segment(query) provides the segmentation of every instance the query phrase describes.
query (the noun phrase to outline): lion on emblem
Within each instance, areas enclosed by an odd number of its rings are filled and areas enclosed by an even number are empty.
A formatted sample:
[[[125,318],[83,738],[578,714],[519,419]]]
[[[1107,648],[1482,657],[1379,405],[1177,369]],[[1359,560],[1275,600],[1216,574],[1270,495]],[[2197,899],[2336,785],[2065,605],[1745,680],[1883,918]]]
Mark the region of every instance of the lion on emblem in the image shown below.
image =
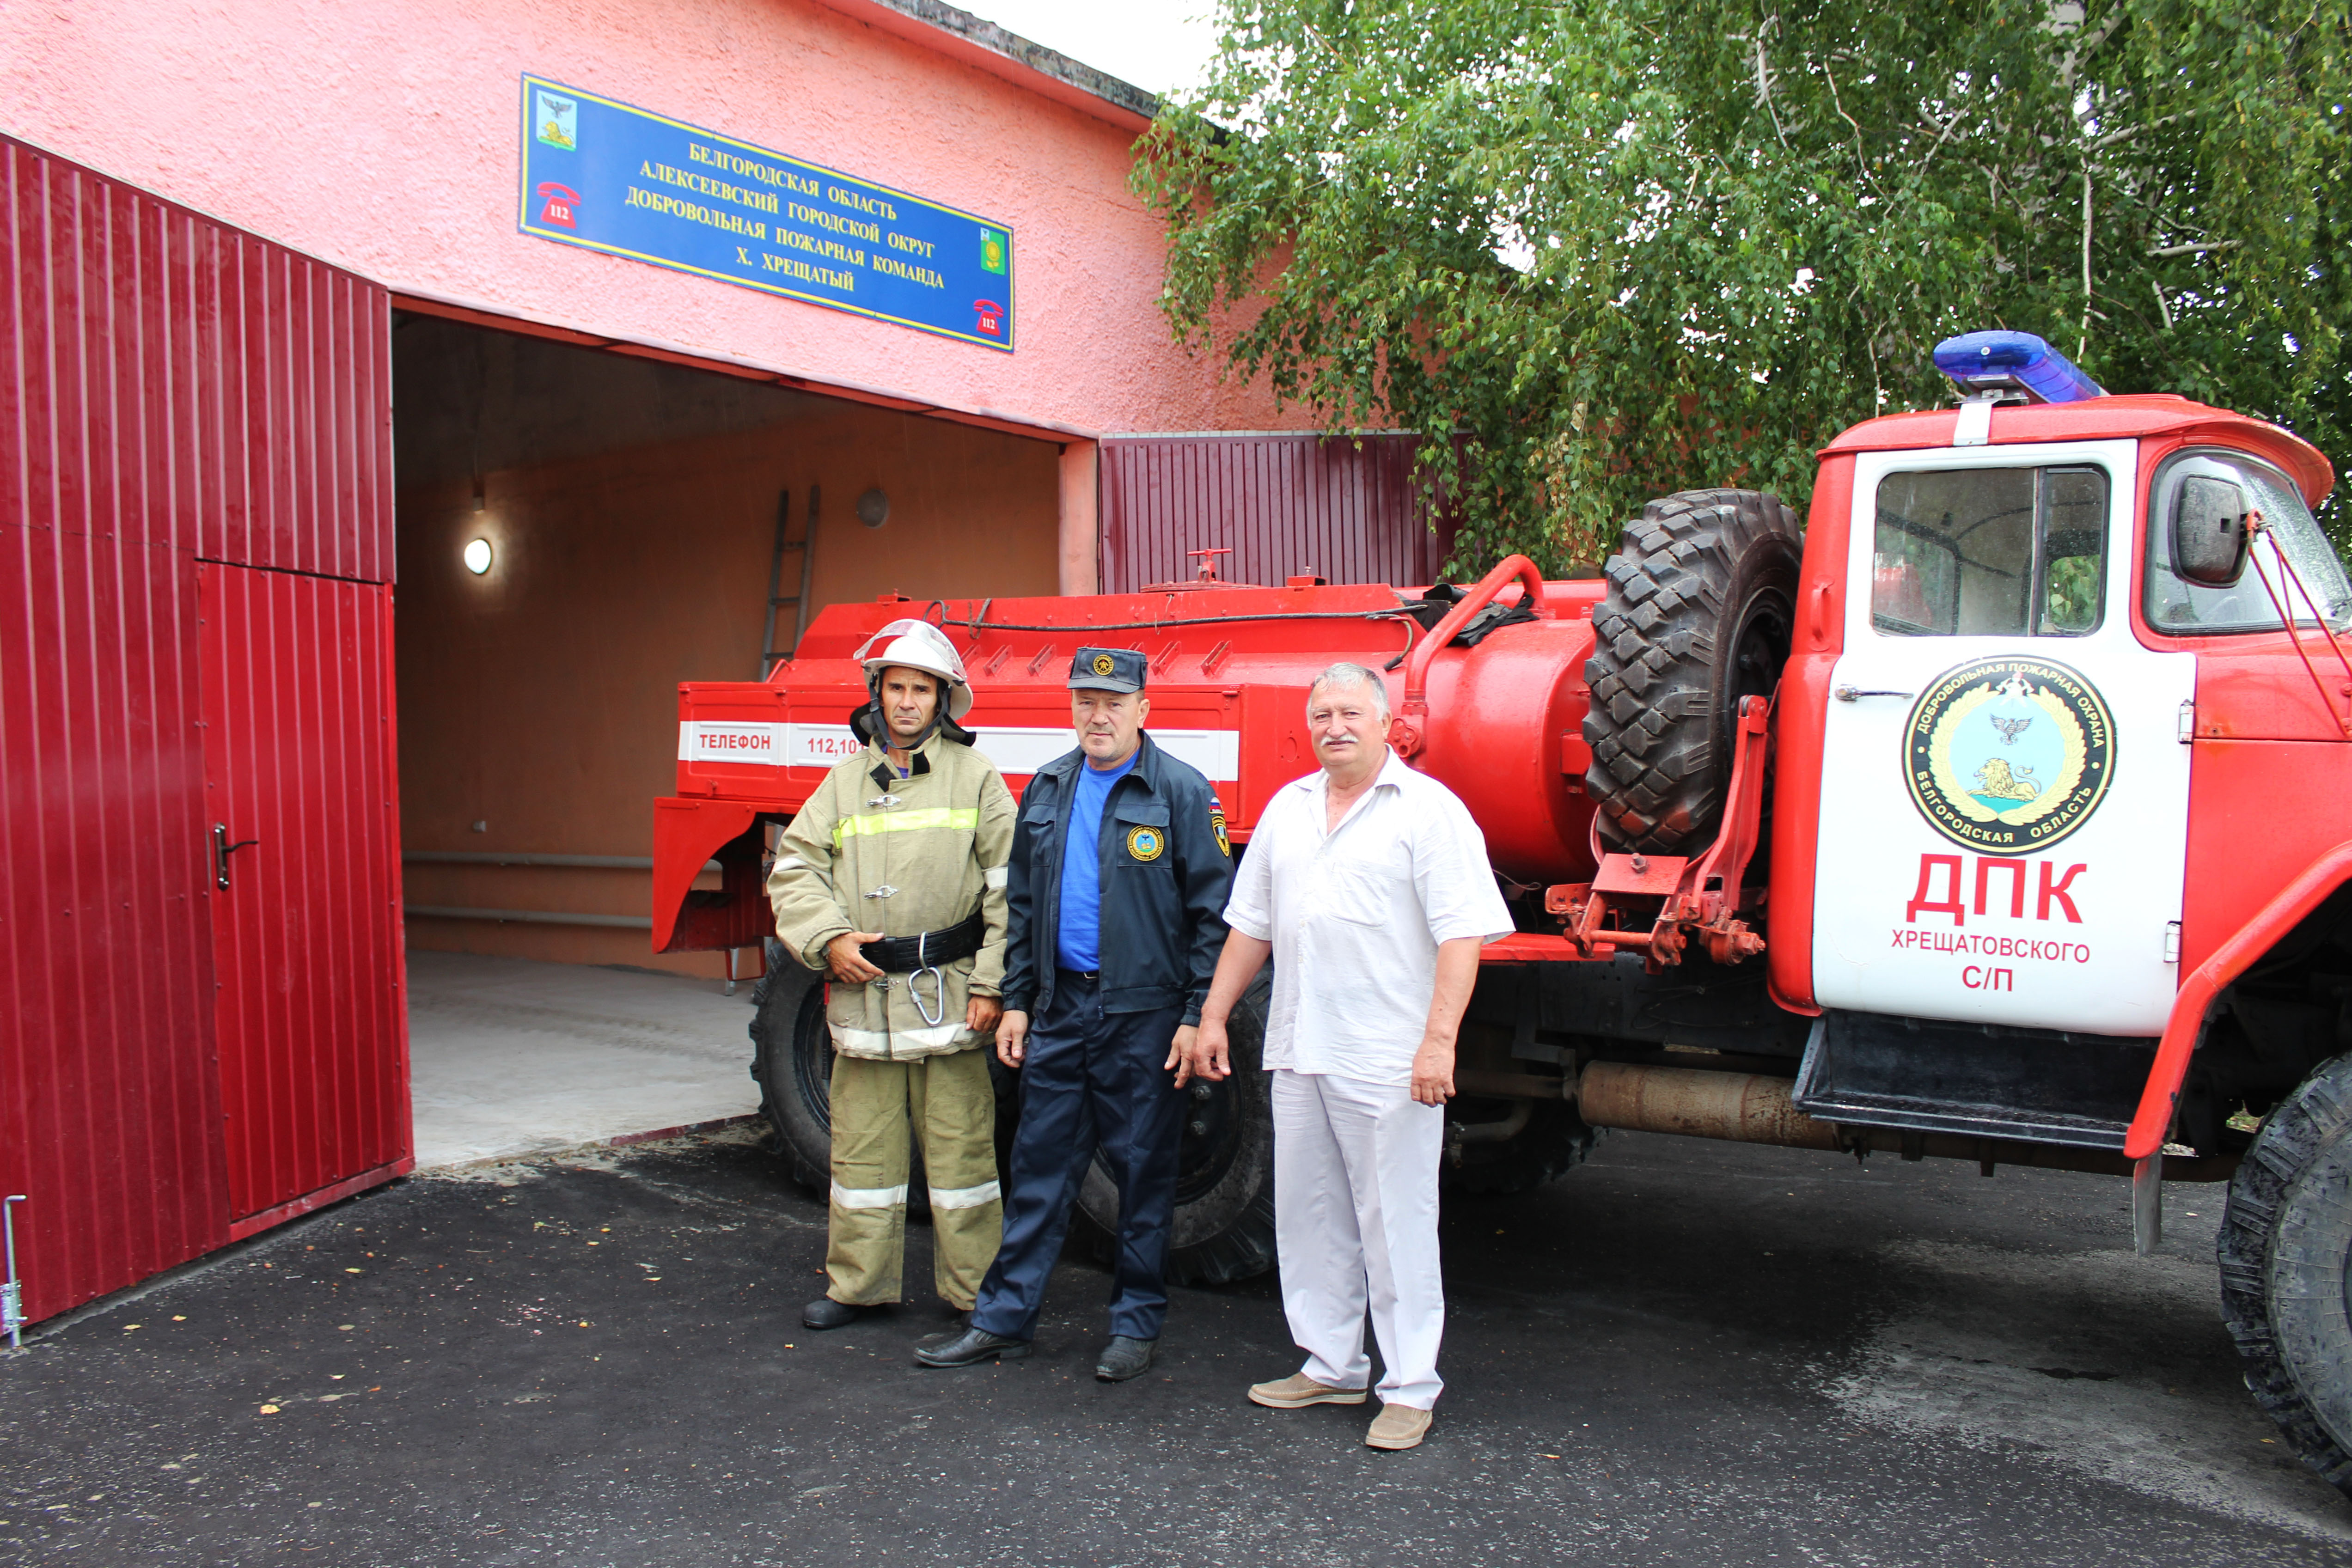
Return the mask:
[[[2030,766],[2012,771],[2005,758],[1994,758],[1987,760],[1974,774],[1977,794],[1996,799],[2024,800],[2034,800],[2041,792],[2041,785],[2032,778],[2033,770]]]

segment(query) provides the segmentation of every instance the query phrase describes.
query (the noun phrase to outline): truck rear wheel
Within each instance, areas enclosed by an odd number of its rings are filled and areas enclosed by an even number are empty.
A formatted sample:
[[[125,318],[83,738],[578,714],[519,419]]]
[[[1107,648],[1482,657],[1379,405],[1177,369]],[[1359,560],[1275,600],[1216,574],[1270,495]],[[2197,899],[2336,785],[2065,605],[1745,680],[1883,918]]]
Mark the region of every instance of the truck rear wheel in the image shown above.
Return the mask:
[[[1167,1271],[1170,1281],[1190,1285],[1224,1284],[1262,1274],[1276,1265],[1273,1195],[1273,1136],[1268,1075],[1262,1070],[1263,1041],[1273,971],[1265,967],[1236,1004],[1228,1020],[1230,1077],[1217,1083],[1197,1082],[1188,1087],[1187,1124],[1180,1146],[1175,1211]],[[1077,1201],[1082,1243],[1097,1260],[1109,1260],[1119,1209],[1117,1187],[1097,1154],[1081,1185]]]
[[[2270,1113],[2232,1178],[2218,1243],[2224,1319],[2241,1354],[2249,1388],[2307,1466],[2352,1496],[2352,1054],[2322,1063],[2296,1091]]]
[[[1796,514],[1776,497],[1753,491],[1719,489],[1680,493],[1650,502],[1604,570],[1609,587],[1593,615],[1595,642],[1585,673],[1591,697],[1582,731],[1591,752],[1586,788],[1597,804],[1600,838],[1612,851],[1688,855],[1712,840],[1719,820],[1731,763],[1733,725],[1741,697],[1772,693],[1790,647],[1802,537]]]
[[[1570,1103],[1534,1103],[1526,1127],[1504,1141],[1449,1141],[1448,1156],[1442,1174],[1444,1191],[1480,1196],[1524,1192],[1559,1177],[1588,1157],[1603,1132],[1586,1124]],[[1448,1106],[1449,1117],[1465,1109],[1465,1101],[1458,1099]]]
[[[823,977],[802,965],[778,943],[770,939],[765,947],[765,972],[754,987],[750,1033],[755,1050],[750,1071],[761,1089],[761,1111],[773,1132],[773,1147],[795,1181],[815,1194],[829,1192],[831,1129],[829,1088],[834,1051],[825,1018]],[[1018,1108],[1014,1076],[995,1061],[991,1051],[989,1066],[995,1091],[995,1145],[1000,1174],[1004,1170]],[[929,1212],[919,1145],[910,1147],[909,1214]]]

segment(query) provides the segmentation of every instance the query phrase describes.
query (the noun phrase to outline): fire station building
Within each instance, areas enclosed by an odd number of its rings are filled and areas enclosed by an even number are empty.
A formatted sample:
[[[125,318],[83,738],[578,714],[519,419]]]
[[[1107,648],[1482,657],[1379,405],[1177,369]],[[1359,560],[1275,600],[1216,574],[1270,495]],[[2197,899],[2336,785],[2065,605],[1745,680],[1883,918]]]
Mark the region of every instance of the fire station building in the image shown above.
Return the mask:
[[[1402,443],[1319,441],[1266,393],[1177,346],[1160,310],[1163,227],[1128,186],[1150,95],[931,0],[538,0],[182,7],[89,0],[0,18],[0,171],[8,359],[0,423],[0,1192],[10,1194],[28,1316],[40,1319],[410,1169],[409,955],[437,952],[676,970],[718,979],[718,959],[648,952],[649,802],[671,785],[679,680],[756,677],[832,601],[1088,592],[1189,575],[1188,550],[1235,546],[1232,576],[1429,580],[1431,541],[1410,525]]]

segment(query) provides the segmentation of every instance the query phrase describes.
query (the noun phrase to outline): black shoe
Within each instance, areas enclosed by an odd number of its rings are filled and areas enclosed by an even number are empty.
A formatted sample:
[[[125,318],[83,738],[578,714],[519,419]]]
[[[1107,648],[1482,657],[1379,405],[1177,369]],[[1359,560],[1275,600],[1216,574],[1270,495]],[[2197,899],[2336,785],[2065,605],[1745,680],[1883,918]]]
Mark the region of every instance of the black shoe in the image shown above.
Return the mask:
[[[917,1342],[919,1345],[937,1347],[948,1343],[970,1328],[970,1311],[950,1307],[945,1314],[950,1326],[943,1331],[925,1335]]]
[[[919,1344],[914,1353],[919,1364],[932,1367],[958,1367],[979,1364],[992,1357],[1007,1362],[1025,1358],[1032,1354],[1032,1343],[997,1335],[974,1328],[969,1328],[938,1344]]]
[[[1155,1362],[1158,1342],[1115,1334],[1102,1351],[1096,1368],[1096,1376],[1101,1381],[1113,1383],[1130,1379],[1148,1370]]]
[[[825,1331],[845,1326],[865,1315],[869,1309],[864,1306],[840,1302],[825,1295],[810,1302],[803,1308],[803,1323],[811,1330]]]

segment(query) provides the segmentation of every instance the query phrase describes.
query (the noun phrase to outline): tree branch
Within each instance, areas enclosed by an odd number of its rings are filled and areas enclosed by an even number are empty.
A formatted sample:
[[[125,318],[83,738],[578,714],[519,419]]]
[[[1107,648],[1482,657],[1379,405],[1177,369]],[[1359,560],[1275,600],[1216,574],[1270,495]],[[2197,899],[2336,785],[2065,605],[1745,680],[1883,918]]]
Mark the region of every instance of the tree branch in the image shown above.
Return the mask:
[[[2083,215],[2081,261],[2081,277],[2083,294],[2083,308],[2077,354],[2078,361],[2086,353],[2088,327],[2092,311],[2093,183],[2091,168],[2086,161],[2082,167],[2082,204]]]
[[[1772,99],[1770,75],[1765,43],[1767,34],[1778,28],[1777,13],[1767,16],[1758,28],[1754,37],[1754,70],[1759,100],[1766,109],[1780,144],[1785,149],[1788,142]]]
[[[1821,62],[1825,81],[1829,87],[1836,112],[1853,129],[1857,158],[1857,172],[1860,177],[1871,183],[1874,188],[1878,183],[1871,175],[1866,149],[1860,126],[1843,109],[1828,58],[1825,55]]]

